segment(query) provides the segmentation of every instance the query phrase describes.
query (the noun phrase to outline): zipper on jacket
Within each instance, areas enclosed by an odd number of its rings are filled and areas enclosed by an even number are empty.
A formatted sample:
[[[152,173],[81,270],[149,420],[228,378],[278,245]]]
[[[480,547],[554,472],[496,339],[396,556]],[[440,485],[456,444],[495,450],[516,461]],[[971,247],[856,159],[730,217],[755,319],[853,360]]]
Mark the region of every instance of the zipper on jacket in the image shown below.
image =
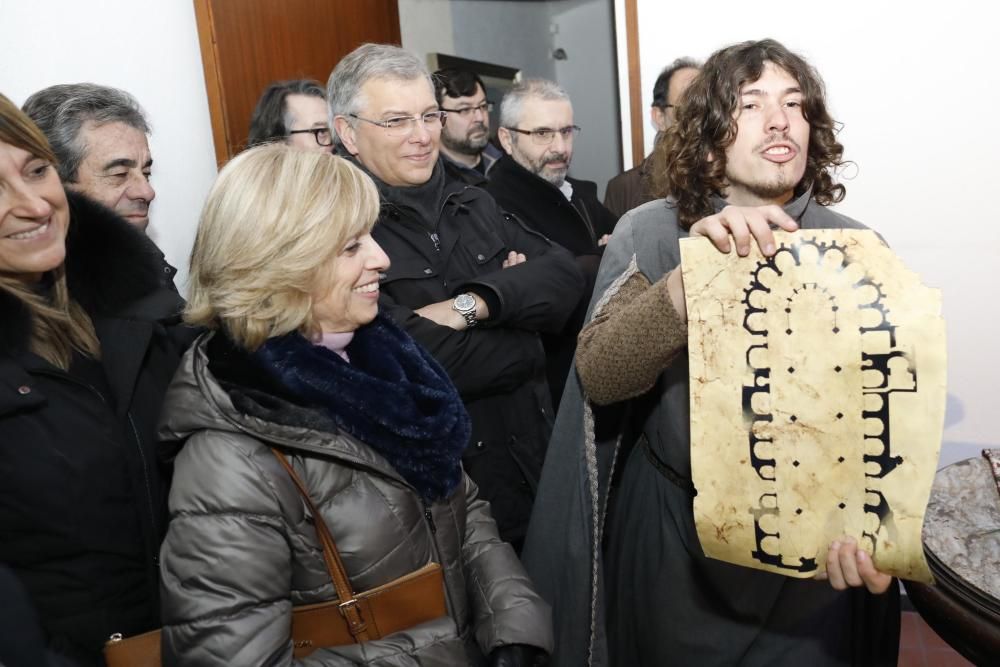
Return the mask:
[[[583,221],[586,228],[592,241],[596,245],[598,240],[596,230],[582,201],[583,200],[579,200],[579,207],[571,201],[569,202],[571,207],[577,214],[579,218]]]
[[[424,516],[429,526],[432,535],[436,535],[437,530],[436,527],[431,509],[427,504],[426,501],[422,500],[424,511]]]
[[[442,555],[443,552],[436,536],[437,528],[433,516],[431,508],[427,501],[421,498],[421,503],[424,510],[424,516],[429,527],[432,549],[432,558],[444,568],[445,564]],[[457,608],[452,589],[448,582],[447,575],[445,574],[444,590],[447,607],[450,613],[454,613]],[[458,548],[459,554],[463,550],[460,542]],[[456,622],[461,629],[461,624],[456,618]]]
[[[142,440],[136,427],[132,416],[131,411],[127,411],[128,420],[134,436],[134,440],[142,463],[143,477],[146,493],[147,507],[149,511],[150,524],[154,546],[153,552],[153,564],[158,570],[159,564],[159,553],[155,546],[155,544],[159,537],[159,531],[155,516],[155,508],[149,476],[149,467],[145,453],[142,448]]]
[[[434,245],[435,251],[439,253],[441,248],[439,236],[436,232],[430,232],[429,236]]]

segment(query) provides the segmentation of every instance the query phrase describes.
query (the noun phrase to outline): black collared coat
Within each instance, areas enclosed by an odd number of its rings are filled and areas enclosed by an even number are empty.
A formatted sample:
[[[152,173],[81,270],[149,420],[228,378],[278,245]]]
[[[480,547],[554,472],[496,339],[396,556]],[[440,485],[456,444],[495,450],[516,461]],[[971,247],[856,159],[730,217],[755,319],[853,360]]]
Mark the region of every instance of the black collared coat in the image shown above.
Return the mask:
[[[566,177],[573,190],[571,199],[567,199],[560,189],[521,166],[509,155],[504,155],[492,166],[489,182],[484,186],[505,211],[515,214],[529,226],[567,249],[576,256],[602,253],[597,241],[604,235],[612,233],[617,219],[597,198],[597,187],[595,182]]]
[[[502,537],[516,545],[523,539],[552,424],[552,408],[545,376],[545,356],[538,332],[558,332],[582,298],[584,280],[569,253],[528,228],[514,216],[504,212],[485,191],[454,180],[445,185],[437,221],[422,220],[416,210],[384,200],[373,235],[392,261],[380,284],[380,305],[442,364],[458,389],[472,419],[472,435],[462,463],[485,499],[489,500]],[[438,324],[413,312],[420,307],[449,299],[468,290],[478,293],[490,303],[490,319],[461,332]],[[526,254],[528,261],[505,270],[501,265],[511,250]]]
[[[146,236],[104,207],[79,196],[69,195],[71,221],[67,239],[66,274],[70,295],[91,315],[101,347],[100,364],[76,358],[67,373],[29,351],[30,316],[19,300],[0,288],[0,563],[10,568],[23,584],[39,614],[49,647],[85,665],[99,664],[103,642],[115,631],[129,636],[159,625],[158,548],[165,529],[165,502],[170,473],[156,460],[155,428],[163,398],[189,335],[179,324],[180,296],[165,286],[161,253]]]
[[[597,199],[597,187],[594,182],[570,178],[566,179],[572,187],[572,196],[569,200],[557,187],[521,166],[509,155],[504,155],[491,167],[489,184],[484,186],[502,208],[525,222],[529,227],[570,251],[574,256],[585,279],[585,296],[559,333],[544,338],[548,362],[547,374],[554,405],[558,408],[576,347],[576,340],[583,323],[604,248],[597,243],[602,236],[612,233],[617,220]]]
[[[591,667],[673,665],[685,667],[891,667],[897,664],[899,629],[899,591],[895,583],[882,595],[870,595],[863,587],[837,592],[826,582],[792,578],[704,557],[695,528],[690,458],[689,367],[684,353],[661,371],[656,383],[643,394],[607,407],[630,409],[631,415],[624,431],[614,430],[620,413],[595,411],[587,389],[577,372],[570,375],[522,559],[541,595],[552,604],[556,642],[552,667]],[[591,320],[615,315],[606,309],[619,284],[638,271],[653,284],[680,264],[679,242],[689,234],[678,224],[675,204],[657,199],[625,214],[605,254],[592,303]],[[860,229],[862,224],[816,203],[808,190],[783,207],[802,229]],[[612,474],[621,467],[621,478],[608,501]],[[649,444],[627,449],[632,433]],[[718,197],[713,203],[719,212],[727,203]]]

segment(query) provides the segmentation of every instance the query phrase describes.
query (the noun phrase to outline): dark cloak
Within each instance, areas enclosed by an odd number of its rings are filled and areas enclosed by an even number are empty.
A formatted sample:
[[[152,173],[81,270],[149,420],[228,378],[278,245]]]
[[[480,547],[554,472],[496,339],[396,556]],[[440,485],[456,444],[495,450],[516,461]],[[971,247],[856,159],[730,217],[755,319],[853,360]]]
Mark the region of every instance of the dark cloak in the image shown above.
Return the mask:
[[[887,593],[876,597],[861,588],[839,593],[824,582],[796,579],[708,559],[703,555],[694,527],[691,493],[650,464],[644,446],[630,446],[643,436],[658,458],[686,480],[690,480],[688,369],[685,356],[663,372],[654,387],[642,397],[610,408],[594,410],[586,400],[575,370],[571,371],[548,450],[522,558],[540,593],[552,604],[556,644],[553,666],[612,665],[639,667],[646,665],[777,665],[821,667],[896,664],[899,632],[899,596],[895,582]],[[659,199],[629,212],[618,224],[598,275],[588,321],[636,270],[653,283],[680,263],[678,240],[688,235],[677,223],[675,207]],[[807,191],[784,208],[804,228],[865,228],[861,224],[816,204]],[[617,457],[622,468],[608,504],[606,500]]]

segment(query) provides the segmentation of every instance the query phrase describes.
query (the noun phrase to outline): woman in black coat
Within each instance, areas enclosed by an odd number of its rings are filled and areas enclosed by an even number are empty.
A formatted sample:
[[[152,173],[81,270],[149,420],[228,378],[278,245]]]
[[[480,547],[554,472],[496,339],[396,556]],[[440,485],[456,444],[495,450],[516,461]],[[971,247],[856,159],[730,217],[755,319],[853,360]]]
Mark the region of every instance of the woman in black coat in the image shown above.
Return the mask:
[[[0,95],[0,564],[9,567],[24,586],[38,612],[48,646],[84,665],[102,665],[101,649],[111,633],[135,634],[159,626],[158,549],[163,534],[168,476],[155,457],[155,427],[163,395],[181,356],[184,334],[174,328],[182,302],[176,294],[162,287],[158,249],[143,235],[103,206],[64,191],[55,169],[55,157],[40,130],[6,98]]]

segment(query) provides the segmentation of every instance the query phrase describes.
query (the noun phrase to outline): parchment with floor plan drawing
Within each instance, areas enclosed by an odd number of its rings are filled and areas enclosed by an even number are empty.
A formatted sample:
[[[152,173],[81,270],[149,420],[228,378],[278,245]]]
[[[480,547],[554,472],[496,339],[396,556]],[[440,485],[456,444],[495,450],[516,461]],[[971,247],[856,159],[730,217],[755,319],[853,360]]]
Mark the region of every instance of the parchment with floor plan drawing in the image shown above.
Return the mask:
[[[693,507],[700,541],[706,556],[795,577],[811,577],[824,570],[828,545],[841,535],[852,536],[872,555],[877,569],[913,581],[932,581],[922,550],[921,528],[939,454],[946,395],[946,348],[939,290],[927,288],[873,232],[854,230],[775,232],[779,250],[773,258],[763,258],[756,246],[749,257],[721,253],[704,237],[680,242],[689,326],[692,479],[698,492]]]

